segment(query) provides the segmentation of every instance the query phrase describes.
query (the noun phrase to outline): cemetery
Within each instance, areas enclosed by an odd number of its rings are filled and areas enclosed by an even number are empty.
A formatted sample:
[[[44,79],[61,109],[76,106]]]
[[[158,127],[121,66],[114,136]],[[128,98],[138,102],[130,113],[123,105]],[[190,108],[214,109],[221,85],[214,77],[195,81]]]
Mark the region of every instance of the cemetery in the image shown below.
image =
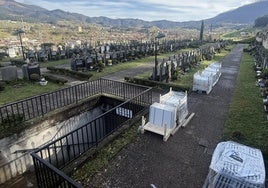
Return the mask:
[[[45,87],[53,81],[51,74],[56,75],[70,76],[83,82],[41,94],[4,104],[0,106],[0,124],[2,128],[7,130],[25,124],[29,127],[0,140],[1,171],[0,184],[5,182],[29,170],[35,173],[37,187],[75,187],[90,186],[94,184],[94,177],[91,184],[73,175],[91,158],[98,154],[98,150],[113,140],[130,127],[138,127],[136,131],[144,135],[136,135],[141,151],[124,150],[121,152],[133,152],[130,159],[125,158],[126,162],[135,163],[141,170],[150,157],[159,163],[158,158],[150,154],[155,153],[166,156],[169,160],[171,156],[180,158],[180,154],[189,148],[183,146],[188,144],[195,148],[190,154],[208,162],[209,151],[214,147],[209,142],[214,143],[220,139],[209,133],[213,126],[221,130],[224,119],[219,114],[227,113],[228,108],[219,98],[229,103],[230,98],[225,98],[233,93],[235,80],[244,46],[239,44],[232,49],[235,53],[221,61],[214,61],[214,57],[230,45],[230,41],[213,41],[208,42],[196,40],[186,41],[166,40],[155,37],[155,41],[104,44],[95,47],[87,46],[82,46],[70,49],[57,45],[49,45],[38,51],[29,50],[25,53],[26,63],[19,68],[13,65],[0,67],[0,79],[7,83],[20,79],[18,73],[20,69],[25,82],[39,83],[40,87]],[[261,150],[230,142],[224,142],[215,147],[210,166],[202,166],[202,173],[195,175],[204,187],[225,187],[226,183],[261,187],[265,187],[265,169],[261,151],[267,152],[266,148]],[[150,56],[154,56],[154,66],[149,77],[143,80],[141,85],[101,78],[90,80],[91,73],[100,73],[111,67],[141,59]],[[250,149],[258,154],[258,168],[262,171],[254,175],[259,177],[258,182],[246,181],[240,181],[239,177],[232,178],[232,166],[221,172],[222,166],[212,166],[221,160],[219,154],[222,150],[228,154],[230,148],[239,148],[232,156],[232,160],[241,160],[239,152]],[[258,33],[254,42],[249,45],[249,52],[254,58],[252,65],[256,75],[256,86],[260,89],[264,111],[267,120],[268,105],[267,90],[267,36],[263,33]],[[43,73],[40,64],[67,58],[69,62],[68,67],[47,67],[48,73]],[[200,69],[193,73],[191,87],[184,88],[174,82],[195,69]],[[243,133],[235,130],[230,136],[237,141],[244,141]],[[182,170],[197,164],[186,161],[182,166]],[[169,143],[184,143],[174,151]],[[161,91],[161,95],[156,96],[152,89],[164,87]],[[117,178],[124,183],[123,177],[117,172],[110,179]],[[159,54],[173,54],[161,60],[156,59]],[[176,165],[174,161],[163,162],[167,166]],[[172,173],[183,172],[179,169],[171,168]],[[199,66],[204,61],[209,61],[208,66]],[[157,144],[160,149],[148,146]],[[125,172],[130,177],[133,172],[129,171]],[[125,78],[130,82],[136,78]],[[249,157],[243,159],[247,165]],[[121,165],[115,168],[122,171]],[[164,140],[166,145],[157,140]],[[205,167],[209,174],[204,174]],[[203,127],[198,127],[200,121]],[[199,95],[205,91],[206,95]],[[136,147],[135,142],[131,147]],[[107,175],[111,172],[108,168]],[[139,172],[134,168],[134,173]]]
[[[52,1],[0,0],[0,188],[29,188],[33,187],[48,188],[60,187],[77,188],[87,187],[98,188],[148,188],[263,188],[268,187],[268,18],[268,0],[232,1],[149,1],[74,1]]]

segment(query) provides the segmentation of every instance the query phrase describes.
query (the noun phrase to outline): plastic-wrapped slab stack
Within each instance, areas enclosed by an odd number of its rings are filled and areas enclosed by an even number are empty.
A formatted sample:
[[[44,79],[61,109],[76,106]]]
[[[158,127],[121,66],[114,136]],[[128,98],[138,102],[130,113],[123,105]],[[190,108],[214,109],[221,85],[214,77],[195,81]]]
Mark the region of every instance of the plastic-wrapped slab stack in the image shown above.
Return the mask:
[[[153,103],[150,107],[149,118],[149,122],[157,127],[164,128],[165,124],[167,128],[168,129],[172,129],[175,127],[176,123],[176,109],[174,106],[170,106],[165,104],[155,103]]]
[[[238,187],[245,188],[265,188],[265,168],[262,154],[259,149],[253,148],[230,141],[226,142],[222,142],[218,144],[213,154],[207,177],[205,182],[202,188],[234,188]]]
[[[203,73],[199,71],[198,72],[194,74],[193,82],[193,86],[192,90],[195,91],[205,91],[208,95],[212,89],[213,85],[213,74],[209,72],[205,72]]]
[[[219,78],[219,74],[217,70],[215,69],[214,69],[207,67],[207,68],[203,70],[202,75],[205,74],[205,75],[209,75],[209,73],[212,79],[212,87],[215,86],[215,85],[217,82]]]
[[[160,96],[160,102],[161,104],[165,104],[167,105],[176,107],[176,112],[178,124],[182,123],[183,120],[187,117],[188,113],[187,96],[187,92],[178,92],[170,91],[170,92],[162,96]]]
[[[189,122],[194,115],[194,113],[193,113],[189,116],[187,101],[187,92],[175,92],[171,90],[166,94],[160,97],[160,103],[155,103],[150,106],[149,118],[149,122],[145,124],[145,120],[143,116],[142,123],[141,131],[143,134],[145,130],[156,133],[162,135],[163,135],[163,140],[166,141],[169,137],[170,135],[174,135],[179,128],[179,127],[184,126]]]
[[[212,63],[204,70],[207,71],[215,72],[216,74],[214,82],[214,85],[213,86],[217,83],[221,75],[221,63],[214,62]]]
[[[221,65],[220,63],[212,62],[207,68],[202,71],[198,71],[198,72],[194,74],[193,83],[193,91],[203,91],[209,94],[213,87],[214,86],[215,86],[219,79],[221,75]]]

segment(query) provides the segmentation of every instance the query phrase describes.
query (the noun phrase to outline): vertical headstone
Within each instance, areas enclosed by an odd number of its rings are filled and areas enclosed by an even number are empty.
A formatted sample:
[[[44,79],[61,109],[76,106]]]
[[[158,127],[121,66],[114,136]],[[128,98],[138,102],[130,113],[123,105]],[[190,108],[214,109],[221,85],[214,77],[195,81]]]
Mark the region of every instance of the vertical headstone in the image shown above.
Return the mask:
[[[15,66],[8,66],[6,67],[1,67],[0,70],[2,76],[2,80],[6,81],[10,81],[17,80],[18,78],[17,67]]]
[[[23,66],[22,64],[22,69],[23,77],[24,79],[29,80],[29,75],[28,68],[28,64],[24,64]]]

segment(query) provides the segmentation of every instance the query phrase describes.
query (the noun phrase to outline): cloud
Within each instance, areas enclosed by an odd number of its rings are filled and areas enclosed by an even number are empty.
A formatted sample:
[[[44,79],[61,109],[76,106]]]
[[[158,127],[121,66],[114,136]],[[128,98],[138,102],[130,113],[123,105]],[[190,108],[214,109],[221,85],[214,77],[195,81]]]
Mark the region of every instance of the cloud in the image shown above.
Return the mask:
[[[16,0],[16,1],[28,4],[32,4],[40,6],[49,10],[57,9],[61,9],[65,11],[78,13],[83,14],[87,16],[93,17],[104,16],[112,18],[136,18],[145,20],[149,21],[166,19],[172,21],[183,21],[198,20],[210,18],[215,16],[226,11],[234,9],[244,5],[256,2],[257,0],[224,0],[226,1],[218,0],[174,0],[170,1],[162,0],[90,0],[92,1],[84,0]]]

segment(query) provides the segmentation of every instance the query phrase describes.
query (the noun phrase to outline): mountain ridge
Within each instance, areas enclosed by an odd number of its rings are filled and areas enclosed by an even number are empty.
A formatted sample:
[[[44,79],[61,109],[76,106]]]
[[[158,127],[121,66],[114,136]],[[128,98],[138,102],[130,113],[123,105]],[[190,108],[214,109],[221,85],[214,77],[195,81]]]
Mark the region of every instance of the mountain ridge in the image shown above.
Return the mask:
[[[0,0],[0,20],[19,20],[23,17],[24,21],[33,22],[43,22],[55,24],[63,20],[67,21],[71,21],[81,23],[87,23],[98,24],[103,26],[120,27],[149,27],[156,26],[160,28],[174,28],[178,27],[199,28],[201,20],[199,21],[193,21],[177,22],[165,20],[147,21],[140,19],[129,18],[125,19],[120,18],[114,19],[102,16],[98,17],[89,17],[81,14],[68,12],[58,9],[49,11],[49,10],[33,5],[29,5],[17,2],[13,0]],[[268,1],[262,1],[243,6],[233,10],[222,13],[212,18],[203,20],[205,23],[214,25],[214,27],[221,26],[228,24],[249,24],[253,25],[255,20],[260,17],[268,13]]]

